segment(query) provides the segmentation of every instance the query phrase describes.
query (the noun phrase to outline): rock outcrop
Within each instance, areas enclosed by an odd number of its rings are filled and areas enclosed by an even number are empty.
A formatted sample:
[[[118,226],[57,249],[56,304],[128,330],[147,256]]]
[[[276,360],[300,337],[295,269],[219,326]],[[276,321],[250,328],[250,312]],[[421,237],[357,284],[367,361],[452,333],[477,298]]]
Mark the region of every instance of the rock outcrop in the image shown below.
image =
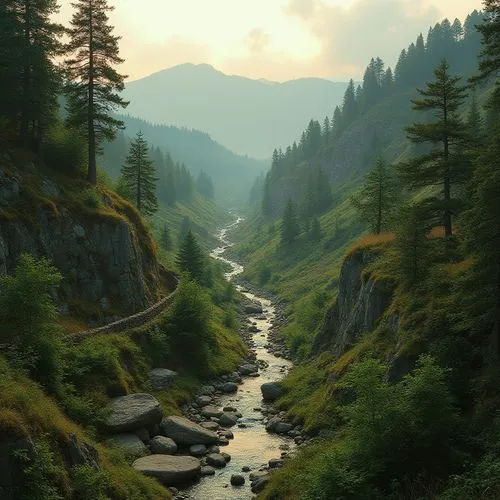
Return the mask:
[[[388,283],[373,280],[369,277],[363,280],[362,272],[376,257],[375,253],[367,251],[358,251],[347,257],[342,267],[339,284],[339,290],[336,302],[328,309],[319,332],[313,341],[313,352],[318,353],[324,350],[331,350],[338,357],[345,352],[364,334],[373,330],[376,326],[378,321],[389,305],[392,297],[392,290]]]
[[[160,270],[149,235],[136,211],[126,202],[105,188],[95,191],[83,186],[79,187],[80,180],[71,180],[72,185],[59,185],[37,173],[36,167],[31,172],[14,168],[8,160],[1,160],[0,165],[0,274],[13,273],[19,257],[25,251],[39,258],[47,257],[65,277],[58,293],[58,301],[63,308],[68,308],[68,304],[85,302],[96,304],[104,314],[115,310],[125,315],[140,311],[158,299],[157,292],[159,288]],[[90,200],[84,199],[87,191]]]

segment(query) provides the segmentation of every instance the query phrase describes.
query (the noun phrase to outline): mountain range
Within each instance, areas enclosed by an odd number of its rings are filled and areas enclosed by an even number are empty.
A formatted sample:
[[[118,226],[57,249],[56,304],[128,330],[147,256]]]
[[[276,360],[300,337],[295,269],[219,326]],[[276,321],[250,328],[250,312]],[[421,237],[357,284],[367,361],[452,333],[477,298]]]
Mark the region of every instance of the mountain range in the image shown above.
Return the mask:
[[[208,65],[183,64],[154,74],[142,79],[128,83],[123,95],[130,103],[126,113],[157,124],[164,124],[201,130],[209,134],[213,139],[236,153],[262,159],[270,157],[275,146],[283,147],[300,138],[300,134],[311,118],[323,120],[326,114],[332,116],[335,107],[341,103],[347,83],[315,78],[305,78],[281,83],[264,80],[254,80],[244,77],[227,75]]]

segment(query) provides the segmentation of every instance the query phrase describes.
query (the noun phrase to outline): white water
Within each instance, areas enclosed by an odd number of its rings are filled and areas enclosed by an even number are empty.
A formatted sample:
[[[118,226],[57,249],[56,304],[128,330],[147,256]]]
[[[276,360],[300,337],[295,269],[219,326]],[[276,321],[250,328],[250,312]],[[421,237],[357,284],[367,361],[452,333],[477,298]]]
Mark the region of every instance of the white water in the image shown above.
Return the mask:
[[[291,366],[290,362],[272,355],[265,347],[268,343],[268,335],[275,316],[274,308],[269,300],[247,292],[242,293],[249,299],[262,304],[266,320],[249,317],[256,325],[260,332],[253,334],[257,359],[266,362],[267,368],[259,369],[260,377],[254,378],[245,378],[236,395],[222,396],[219,400],[220,406],[233,406],[244,415],[239,423],[245,423],[246,428],[235,427],[231,429],[234,434],[234,440],[231,440],[229,446],[220,448],[231,455],[231,460],[227,467],[217,471],[215,476],[203,477],[200,482],[185,492],[194,500],[247,500],[253,497],[250,488],[249,473],[242,473],[242,468],[247,465],[255,472],[273,458],[279,458],[281,454],[280,445],[288,444],[291,448],[294,442],[289,438],[266,433],[262,414],[254,409],[263,405],[260,387],[263,383],[280,380]],[[226,279],[231,280],[243,272],[243,266],[225,257],[226,252],[232,245],[227,236],[228,232],[244,220],[238,217],[237,221],[220,230],[217,235],[221,243],[210,255],[215,258],[228,264],[232,269],[226,273]],[[241,473],[246,477],[246,484],[241,487],[230,486],[230,476],[235,473]],[[236,286],[241,293],[243,288]]]

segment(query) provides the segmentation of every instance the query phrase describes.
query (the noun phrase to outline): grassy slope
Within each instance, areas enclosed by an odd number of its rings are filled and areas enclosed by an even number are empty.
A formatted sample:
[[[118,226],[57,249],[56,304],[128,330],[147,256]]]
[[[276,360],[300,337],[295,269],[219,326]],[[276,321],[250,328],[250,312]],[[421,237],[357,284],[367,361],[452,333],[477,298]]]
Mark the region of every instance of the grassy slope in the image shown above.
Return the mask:
[[[168,349],[169,325],[169,312],[167,311],[151,323],[138,330],[88,339],[81,344],[64,346],[64,357],[67,364],[66,389],[55,400],[45,394],[41,388],[25,376],[17,372],[0,356],[0,436],[6,438],[30,435],[38,446],[47,445],[49,453],[40,466],[48,467],[46,482],[56,486],[57,491],[70,498],[74,482],[62,460],[60,444],[71,433],[97,446],[101,454],[107,486],[106,493],[114,499],[152,499],[170,498],[169,492],[158,483],[135,472],[120,453],[106,445],[105,435],[99,433],[106,414],[104,410],[111,397],[141,391],[152,392],[149,373],[153,367],[175,367],[176,355]],[[103,184],[98,185],[97,192],[113,200],[113,207],[98,204],[94,206],[95,196],[86,182],[78,176],[70,177],[51,170],[31,156],[18,151],[14,162],[23,165],[36,160],[37,168],[23,172],[23,188],[26,194],[18,204],[12,204],[0,212],[0,216],[10,219],[24,217],[29,223],[31,213],[41,204],[50,208],[56,217],[61,208],[99,218],[111,217],[126,221],[144,245],[169,269],[175,269],[174,256],[178,246],[179,227],[184,216],[189,216],[204,248],[211,248],[216,242],[212,235],[216,228],[228,220],[228,214],[214,203],[198,196],[188,205],[179,204],[173,208],[162,208],[149,225],[142,220],[133,207]],[[215,338],[209,365],[202,377],[211,377],[233,371],[246,353],[246,348],[235,329],[225,326],[228,311],[233,313],[237,302],[223,299],[226,288],[220,271],[214,274],[214,284],[210,294],[212,314],[209,326]],[[192,367],[187,366],[180,369],[180,375],[173,388],[168,391],[155,394],[162,404],[165,414],[180,414],[180,406],[190,398],[202,380],[194,376]],[[152,236],[159,236],[164,223],[171,227],[171,235],[175,243],[173,250],[166,252],[155,243]],[[41,174],[61,187],[61,195],[56,201],[42,195]],[[84,327],[78,318],[69,317],[60,323],[68,332]]]

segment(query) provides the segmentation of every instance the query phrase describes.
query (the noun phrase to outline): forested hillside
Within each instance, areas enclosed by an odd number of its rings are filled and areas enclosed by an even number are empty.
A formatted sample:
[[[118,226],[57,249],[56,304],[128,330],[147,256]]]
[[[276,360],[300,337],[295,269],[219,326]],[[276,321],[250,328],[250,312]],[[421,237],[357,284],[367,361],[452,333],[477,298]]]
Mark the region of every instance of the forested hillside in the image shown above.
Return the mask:
[[[248,200],[248,186],[266,169],[266,164],[244,156],[239,156],[212,140],[208,134],[195,130],[181,129],[171,126],[154,125],[139,119],[128,116],[120,116],[126,127],[124,132],[119,134],[114,142],[105,144],[102,162],[104,170],[114,179],[118,178],[120,166],[124,160],[130,140],[137,132],[142,131],[155,150],[154,158],[157,165],[157,170],[160,181],[160,191],[171,189],[167,180],[172,171],[172,161],[183,163],[194,179],[198,179],[202,172],[209,176],[213,183],[213,196],[226,207],[240,207],[246,204]],[[166,158],[159,158],[162,153]]]
[[[256,210],[240,233],[245,242],[236,251],[249,261],[246,277],[282,295],[288,302],[289,324],[281,331],[300,362],[282,384],[284,394],[277,403],[293,425],[301,424],[317,439],[272,476],[269,487],[258,498],[274,499],[387,498],[499,498],[498,403],[500,299],[499,231],[500,181],[498,174],[500,4],[495,0],[486,0],[484,13],[473,12],[464,24],[445,20],[403,51],[393,74],[378,58],[369,63],[362,86],[348,85],[343,105],[323,125],[312,120],[299,143],[274,153],[271,171],[252,189]]]

